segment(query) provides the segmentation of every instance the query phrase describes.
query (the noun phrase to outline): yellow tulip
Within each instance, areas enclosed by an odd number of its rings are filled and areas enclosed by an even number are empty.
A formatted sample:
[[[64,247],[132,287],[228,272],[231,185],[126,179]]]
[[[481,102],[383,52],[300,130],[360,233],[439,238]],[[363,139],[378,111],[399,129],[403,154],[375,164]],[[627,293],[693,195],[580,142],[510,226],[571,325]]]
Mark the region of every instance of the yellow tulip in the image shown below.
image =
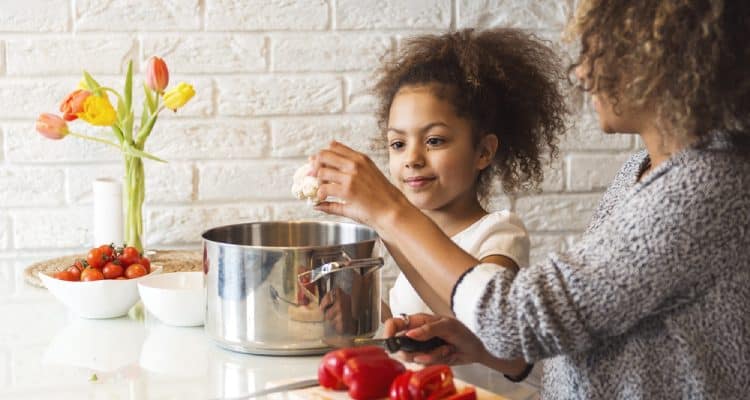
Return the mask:
[[[87,97],[83,105],[83,111],[77,114],[78,117],[91,124],[97,126],[110,126],[115,123],[117,116],[115,111],[106,95],[100,96],[92,95]]]
[[[195,95],[194,87],[184,82],[180,82],[176,87],[166,92],[163,97],[164,105],[174,111],[183,106]]]

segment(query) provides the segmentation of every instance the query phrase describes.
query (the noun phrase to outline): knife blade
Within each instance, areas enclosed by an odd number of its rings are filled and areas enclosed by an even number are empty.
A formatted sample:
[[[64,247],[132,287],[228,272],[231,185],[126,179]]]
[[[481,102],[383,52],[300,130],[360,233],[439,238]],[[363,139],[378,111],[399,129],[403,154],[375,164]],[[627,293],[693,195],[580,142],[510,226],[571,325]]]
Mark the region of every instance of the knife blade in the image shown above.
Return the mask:
[[[261,390],[245,395],[237,397],[226,397],[211,399],[214,400],[246,400],[275,393],[284,392],[307,388],[320,385],[316,377],[315,379],[305,379]]]
[[[336,347],[354,347],[370,345],[378,346],[382,347],[392,354],[398,351],[411,352],[428,352],[448,343],[438,337],[431,338],[425,341],[421,341],[405,336],[395,336],[387,338],[379,338],[375,339],[369,338],[344,338],[342,337],[326,340],[327,343]]]

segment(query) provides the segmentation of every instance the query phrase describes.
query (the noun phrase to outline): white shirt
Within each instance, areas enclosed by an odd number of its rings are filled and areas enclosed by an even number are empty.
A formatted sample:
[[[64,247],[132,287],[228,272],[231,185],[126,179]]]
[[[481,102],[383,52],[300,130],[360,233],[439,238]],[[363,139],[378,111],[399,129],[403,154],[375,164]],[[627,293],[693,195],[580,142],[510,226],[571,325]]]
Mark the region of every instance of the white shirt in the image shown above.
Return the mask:
[[[492,255],[501,255],[510,258],[520,267],[528,267],[529,261],[530,241],[526,230],[520,218],[515,214],[507,210],[489,213],[464,230],[450,238],[461,248],[479,260]],[[393,287],[389,293],[389,305],[393,315],[423,313],[435,314],[422,300],[403,273],[399,273]],[[389,262],[393,262],[391,257]]]

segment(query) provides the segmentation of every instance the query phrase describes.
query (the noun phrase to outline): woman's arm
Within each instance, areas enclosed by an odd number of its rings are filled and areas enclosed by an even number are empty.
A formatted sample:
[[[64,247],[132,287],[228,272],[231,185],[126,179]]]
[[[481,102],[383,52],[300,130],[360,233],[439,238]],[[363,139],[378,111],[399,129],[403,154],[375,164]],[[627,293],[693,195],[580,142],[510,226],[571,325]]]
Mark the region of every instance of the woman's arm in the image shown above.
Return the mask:
[[[720,269],[708,267],[726,256],[727,246],[734,246],[743,235],[742,229],[750,224],[743,201],[728,202],[724,199],[736,199],[737,195],[715,180],[704,180],[699,188],[694,188],[694,175],[701,172],[691,170],[691,163],[681,167],[673,174],[631,193],[621,206],[573,249],[517,273],[491,264],[476,266],[478,261],[458,247],[430,220],[410,204],[367,157],[335,142],[317,156],[318,177],[323,181],[319,192],[320,198],[331,195],[341,198],[346,203],[322,203],[317,209],[350,217],[370,225],[388,242],[397,243],[400,250],[420,275],[434,277],[430,282],[441,302],[457,301],[453,308],[457,317],[481,338],[494,356],[506,359],[522,357],[528,360],[589,349],[596,341],[625,333],[643,319],[693,301]],[[725,204],[721,209],[712,208],[711,204]]]

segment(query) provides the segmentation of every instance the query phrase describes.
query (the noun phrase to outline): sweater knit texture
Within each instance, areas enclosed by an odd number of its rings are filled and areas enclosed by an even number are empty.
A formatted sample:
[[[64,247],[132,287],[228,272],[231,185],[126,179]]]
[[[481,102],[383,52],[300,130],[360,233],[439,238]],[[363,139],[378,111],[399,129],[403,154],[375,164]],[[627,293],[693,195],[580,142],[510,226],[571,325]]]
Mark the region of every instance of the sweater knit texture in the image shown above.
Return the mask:
[[[650,161],[645,150],[630,157],[607,190],[584,235],[567,251],[549,256],[544,262],[516,272],[501,268],[491,278],[475,309],[476,333],[494,355],[506,358],[522,357],[531,362],[545,358],[542,399],[737,399],[750,397],[750,234],[750,148],[736,146],[724,136],[716,135],[672,156],[638,182],[638,177]]]

